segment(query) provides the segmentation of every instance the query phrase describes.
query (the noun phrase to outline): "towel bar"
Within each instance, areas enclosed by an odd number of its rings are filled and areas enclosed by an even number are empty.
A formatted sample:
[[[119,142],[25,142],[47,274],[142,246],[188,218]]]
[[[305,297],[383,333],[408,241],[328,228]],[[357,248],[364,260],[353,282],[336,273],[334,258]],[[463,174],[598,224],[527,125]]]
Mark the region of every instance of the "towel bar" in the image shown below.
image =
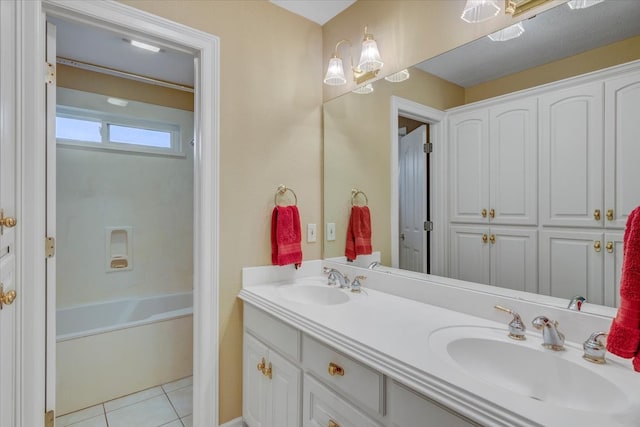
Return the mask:
[[[360,194],[365,197],[365,206],[369,205],[368,204],[368,198],[364,192],[360,190],[356,189],[352,189],[351,192],[352,195],[351,200],[351,204],[352,206],[356,205],[355,202],[356,197]]]
[[[277,189],[277,190],[274,196],[274,204],[278,206],[278,204],[277,200],[279,195],[283,195],[288,191],[292,193],[294,197],[295,201],[294,205],[297,205],[297,196],[295,192],[290,188],[284,185],[280,185]]]

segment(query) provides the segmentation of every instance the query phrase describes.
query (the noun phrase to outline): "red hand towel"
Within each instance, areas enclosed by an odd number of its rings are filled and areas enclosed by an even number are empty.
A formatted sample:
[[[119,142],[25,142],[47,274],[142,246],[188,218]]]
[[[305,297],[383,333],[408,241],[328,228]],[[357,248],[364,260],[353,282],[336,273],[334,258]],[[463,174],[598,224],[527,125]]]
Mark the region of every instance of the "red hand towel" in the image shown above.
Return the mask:
[[[272,215],[271,234],[272,256],[272,264],[281,266],[291,264],[295,264],[296,269],[300,267],[302,261],[301,238],[301,230],[299,212],[296,206],[276,206],[273,211]]]
[[[345,252],[346,258],[351,261],[355,259],[359,255],[367,255],[372,253],[371,236],[371,225],[370,212],[368,206],[353,206],[351,210],[350,220],[348,225]]]
[[[626,226],[623,243],[624,254],[620,287],[620,298],[621,302],[616,317],[612,323],[607,340],[607,349],[612,353],[624,358],[634,357],[633,364],[635,370],[640,372],[640,251],[640,207],[636,207],[629,215]]]

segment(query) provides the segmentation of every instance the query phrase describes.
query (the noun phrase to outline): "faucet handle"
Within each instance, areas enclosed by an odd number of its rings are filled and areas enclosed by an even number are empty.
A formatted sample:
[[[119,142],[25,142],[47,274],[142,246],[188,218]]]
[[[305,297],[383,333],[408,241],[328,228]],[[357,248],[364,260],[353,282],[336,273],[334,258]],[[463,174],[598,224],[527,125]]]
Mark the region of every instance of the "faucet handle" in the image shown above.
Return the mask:
[[[513,317],[512,321],[509,324],[509,332],[508,336],[513,339],[518,340],[525,340],[526,338],[525,334],[526,328],[519,314],[512,310],[505,307],[499,305],[495,305],[494,308],[503,311],[512,315]]]
[[[354,278],[354,279],[351,284],[351,292],[358,293],[362,292],[361,291],[361,286],[362,286],[360,282],[362,280],[366,280],[367,277],[363,275],[359,275]]]
[[[588,361],[599,364],[604,364],[605,362],[606,347],[599,339],[604,336],[609,335],[605,332],[594,332],[583,344],[584,353],[583,358]]]
[[[575,295],[570,301],[568,306],[567,307],[568,309],[576,311],[580,311],[583,303],[586,302],[586,298],[583,297],[579,295]]]

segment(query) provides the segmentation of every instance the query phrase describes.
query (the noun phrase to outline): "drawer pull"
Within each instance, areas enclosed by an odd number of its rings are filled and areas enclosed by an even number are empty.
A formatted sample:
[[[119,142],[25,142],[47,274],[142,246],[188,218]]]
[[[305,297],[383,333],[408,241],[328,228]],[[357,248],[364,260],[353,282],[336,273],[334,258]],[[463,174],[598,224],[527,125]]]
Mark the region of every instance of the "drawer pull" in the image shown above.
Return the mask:
[[[614,246],[613,242],[609,241],[606,245],[606,249],[608,253],[613,253]]]
[[[495,244],[496,239],[494,234],[491,234],[490,238],[489,239],[491,243],[491,244]]]
[[[340,425],[334,421],[333,420],[329,420],[328,427],[340,427]]]
[[[608,221],[613,221],[614,213],[613,209],[608,209],[606,215]]]
[[[486,209],[482,209],[481,214],[483,218],[486,218],[487,216],[487,211]]]
[[[263,375],[265,375],[268,379],[272,379],[272,366],[271,361],[265,371],[263,371]]]
[[[483,243],[487,243],[488,239],[488,235],[487,234],[483,234],[482,238],[483,242]]]
[[[600,209],[596,209],[593,214],[594,218],[596,221],[600,221],[601,217],[601,213]]]
[[[336,376],[336,375],[340,376],[344,376],[345,373],[343,368],[336,364],[332,362],[329,365],[328,369],[328,373],[332,376]]]
[[[265,359],[263,358],[262,358],[260,363],[257,364],[257,369],[264,374],[266,365]]]
[[[493,218],[491,219],[495,218],[495,209],[491,208],[493,209],[490,209],[489,214],[490,218]]]
[[[600,252],[601,250],[601,240],[600,242],[599,240],[594,242],[594,249],[596,252]]]

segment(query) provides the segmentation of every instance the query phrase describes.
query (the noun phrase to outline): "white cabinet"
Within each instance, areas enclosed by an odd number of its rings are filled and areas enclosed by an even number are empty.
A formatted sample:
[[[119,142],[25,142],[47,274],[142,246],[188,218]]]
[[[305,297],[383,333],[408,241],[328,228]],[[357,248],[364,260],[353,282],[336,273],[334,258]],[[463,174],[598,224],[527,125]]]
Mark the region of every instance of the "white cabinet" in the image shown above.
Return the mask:
[[[389,384],[390,427],[440,427],[444,426],[449,427],[462,427],[479,426],[477,424],[465,419],[427,398],[399,384],[394,381]]]
[[[530,225],[537,224],[537,98],[530,98],[502,104],[488,108],[484,107],[479,109],[452,114],[449,118],[450,145],[451,207],[451,221],[455,222]]]
[[[569,299],[576,295],[586,296],[588,302],[596,304],[618,305],[619,283],[622,261],[622,232],[611,232],[576,230],[546,230],[541,233],[540,256],[540,292],[544,294]]]
[[[538,292],[537,233],[536,228],[495,227],[460,225],[452,225],[450,229],[450,276],[457,279],[483,283],[510,289],[532,292]]]
[[[605,176],[604,209],[605,223],[606,227],[625,227],[627,216],[636,206],[640,205],[640,168],[638,164],[640,157],[640,70],[620,77],[605,80],[605,149],[604,153],[605,165]]]

